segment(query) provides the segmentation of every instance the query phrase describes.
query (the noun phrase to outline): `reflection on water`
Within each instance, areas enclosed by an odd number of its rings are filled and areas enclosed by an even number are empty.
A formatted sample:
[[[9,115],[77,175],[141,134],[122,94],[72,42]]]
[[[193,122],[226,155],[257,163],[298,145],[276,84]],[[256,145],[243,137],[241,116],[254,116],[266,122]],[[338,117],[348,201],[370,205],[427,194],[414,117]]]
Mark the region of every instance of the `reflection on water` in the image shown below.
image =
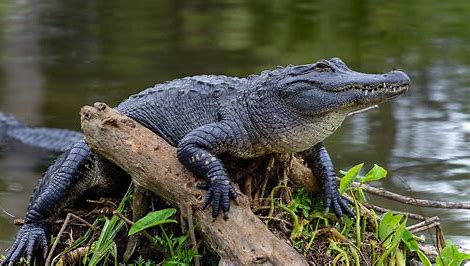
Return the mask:
[[[382,72],[398,67],[409,73],[413,82],[411,92],[391,104],[385,104],[378,110],[352,117],[326,143],[339,170],[360,162],[377,163],[389,168],[390,177],[381,184],[390,190],[421,198],[454,201],[469,201],[470,179],[470,36],[466,22],[470,12],[470,2],[416,1],[352,1],[345,3],[330,1],[216,1],[142,1],[139,6],[123,0],[108,2],[98,1],[54,0],[43,3],[25,0],[15,3],[0,3],[0,111],[13,113],[31,124],[78,129],[78,111],[81,106],[98,100],[116,104],[128,95],[158,82],[184,76],[209,73],[243,76],[280,65],[309,63],[318,59],[339,56],[353,68],[367,72]],[[0,152],[0,207],[20,217],[24,214],[32,189],[51,158],[50,154],[16,144]],[[441,216],[448,237],[470,249],[470,212],[409,208],[413,212]],[[0,237],[0,249],[6,248],[16,233],[6,214],[0,215]],[[374,199],[386,206],[407,209],[392,202]]]

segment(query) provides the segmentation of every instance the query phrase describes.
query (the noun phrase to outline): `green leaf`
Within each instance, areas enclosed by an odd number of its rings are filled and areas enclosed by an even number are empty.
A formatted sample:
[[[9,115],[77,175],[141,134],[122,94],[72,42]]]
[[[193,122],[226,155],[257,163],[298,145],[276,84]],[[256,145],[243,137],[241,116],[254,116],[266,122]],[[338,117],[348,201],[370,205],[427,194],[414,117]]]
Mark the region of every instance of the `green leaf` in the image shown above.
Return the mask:
[[[403,215],[393,215],[393,211],[390,211],[383,215],[382,219],[379,224],[379,238],[383,243],[383,247],[387,246],[391,243],[392,239],[391,240],[392,233],[395,234],[397,229],[400,225],[400,222],[403,217]],[[399,234],[401,239],[401,235],[403,231]]]
[[[413,235],[409,230],[405,229],[402,236],[402,240],[409,250],[415,252],[419,250],[419,248],[418,243]]]
[[[406,264],[406,259],[404,254],[402,250],[398,249],[395,254],[396,264],[398,266],[405,266]]]
[[[309,215],[309,207],[308,209],[304,208],[303,210],[302,208],[302,213],[305,218],[307,218]]]
[[[360,189],[356,191],[358,195],[357,194],[358,198],[358,199],[360,203],[364,203],[367,202],[367,198],[363,190],[361,189]]]
[[[390,210],[389,212],[385,213],[382,217],[379,224],[379,239],[382,241],[384,241],[387,237],[389,235],[390,231],[389,226],[390,228],[390,222],[393,217],[393,214]]]
[[[439,266],[448,266],[446,265],[455,266],[453,265],[458,266],[462,264],[464,260],[469,260],[470,258],[470,254],[461,252],[459,251],[457,246],[452,244],[450,240],[449,240],[447,241],[446,242],[446,246],[441,251],[436,261],[436,265]]]
[[[376,164],[374,164],[374,167],[368,172],[364,178],[359,179],[361,183],[363,183],[380,180],[381,179],[387,176],[387,171],[383,168]]]
[[[398,227],[395,231],[393,238],[393,242],[395,243],[399,243],[402,240],[404,231],[406,230],[407,217],[405,217],[404,221],[400,223]],[[402,216],[400,215],[401,216],[399,221],[401,220]],[[398,214],[397,216],[399,216]]]
[[[130,236],[148,228],[158,225],[164,224],[167,223],[177,223],[177,220],[167,219],[171,216],[176,213],[176,209],[172,208],[167,208],[169,209],[165,209],[148,213],[146,216],[138,220],[130,229],[128,233],[128,236]]]
[[[296,189],[292,200],[287,207],[293,211],[296,212],[300,211],[305,218],[307,218],[308,217],[311,210],[311,201],[310,194],[302,188],[297,188],[299,189]]]
[[[425,266],[431,266],[431,263],[429,259],[421,250],[417,250],[416,253],[417,251],[418,256],[423,264]]]
[[[114,214],[111,219],[105,218],[105,223],[98,239],[98,240],[93,242],[92,247],[92,252],[93,254],[89,262],[84,263],[87,265],[99,265],[103,264],[102,260],[107,258],[111,254],[112,254],[116,247],[116,243],[114,241],[121,228],[125,225],[124,221],[120,219]],[[129,205],[131,198],[132,184],[119,204],[117,210],[118,212],[122,212],[125,208],[125,207]],[[86,261],[88,257],[84,257],[84,261]]]
[[[384,253],[381,255],[376,265],[384,265],[384,262],[386,258],[398,248],[399,243],[396,243],[390,247],[385,249]]]
[[[183,245],[186,241],[187,240],[187,236],[186,235],[182,235],[176,238],[176,242],[178,243],[178,246],[183,246]]]
[[[362,163],[354,166],[350,169],[347,172],[342,178],[340,182],[340,186],[339,190],[340,194],[342,194],[347,190],[345,189],[349,188],[352,183],[356,178],[359,172],[362,168],[364,164],[365,163]]]

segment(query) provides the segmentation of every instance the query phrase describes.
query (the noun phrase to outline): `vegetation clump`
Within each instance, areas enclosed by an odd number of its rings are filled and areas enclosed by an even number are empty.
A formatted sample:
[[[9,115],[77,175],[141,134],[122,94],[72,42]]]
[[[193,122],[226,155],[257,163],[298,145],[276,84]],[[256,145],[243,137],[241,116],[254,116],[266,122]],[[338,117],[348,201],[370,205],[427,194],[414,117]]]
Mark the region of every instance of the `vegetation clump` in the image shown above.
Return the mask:
[[[376,164],[364,175],[360,175],[364,164],[359,164],[346,171],[340,171],[343,175],[340,181],[340,194],[349,200],[355,211],[355,217],[345,217],[338,219],[334,214],[324,212],[321,200],[317,200],[302,187],[296,187],[272,160],[267,160],[257,169],[265,169],[263,178],[245,178],[241,183],[245,191],[252,199],[252,210],[266,225],[275,234],[289,243],[311,262],[317,265],[407,265],[412,261],[418,261],[425,265],[460,265],[466,260],[470,260],[470,254],[463,253],[449,241],[445,242],[436,216],[428,218],[409,213],[404,213],[383,209],[370,204],[362,185],[385,178],[388,172]],[[100,265],[106,263],[132,263],[138,265],[184,265],[217,264],[217,257],[203,242],[192,222],[191,213],[181,214],[175,209],[156,199],[151,199],[155,210],[134,222],[132,206],[132,185],[122,199],[103,199],[99,201],[89,201],[89,205],[71,209],[65,219],[58,221],[54,229],[55,238],[51,240],[51,252],[46,262],[59,265],[70,264]],[[425,248],[424,238],[415,234],[433,228],[436,232],[436,239],[433,243],[439,251],[434,253]],[[424,220],[412,225],[411,220]],[[271,175],[278,175],[282,178],[273,179]]]

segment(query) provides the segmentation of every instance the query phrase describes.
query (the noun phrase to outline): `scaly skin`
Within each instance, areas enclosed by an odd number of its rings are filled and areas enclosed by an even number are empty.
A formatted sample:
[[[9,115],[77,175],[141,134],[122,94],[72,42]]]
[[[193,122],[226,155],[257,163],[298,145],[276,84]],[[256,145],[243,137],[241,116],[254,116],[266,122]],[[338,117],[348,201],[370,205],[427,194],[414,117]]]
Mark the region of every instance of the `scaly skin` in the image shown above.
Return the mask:
[[[205,186],[208,190],[204,206],[212,205],[212,215],[215,219],[221,210],[225,213],[229,212],[230,200],[237,197],[224,165],[218,156],[225,154],[241,158],[252,158],[271,153],[304,152],[308,164],[321,180],[324,192],[323,201],[326,209],[333,210],[339,218],[343,213],[354,215],[337,191],[334,169],[328,154],[321,142],[338,128],[348,113],[389,100],[405,92],[409,85],[409,78],[404,72],[394,71],[384,74],[364,74],[350,70],[341,60],[335,58],[311,64],[281,68],[245,78],[236,78],[221,76],[198,76],[176,80],[157,85],[131,97],[118,106],[117,110],[142,124],[163,138],[170,144],[177,147],[177,155],[180,162],[197,175],[206,180]],[[107,168],[111,165],[92,153],[81,139],[68,150],[51,166],[34,194],[27,215],[26,222],[2,264],[14,262],[24,255],[29,259],[39,251],[45,253],[49,224],[64,206],[90,188],[98,186],[89,177],[89,170]],[[102,163],[98,166],[91,164],[97,159]],[[107,170],[103,170],[100,175],[107,176]]]

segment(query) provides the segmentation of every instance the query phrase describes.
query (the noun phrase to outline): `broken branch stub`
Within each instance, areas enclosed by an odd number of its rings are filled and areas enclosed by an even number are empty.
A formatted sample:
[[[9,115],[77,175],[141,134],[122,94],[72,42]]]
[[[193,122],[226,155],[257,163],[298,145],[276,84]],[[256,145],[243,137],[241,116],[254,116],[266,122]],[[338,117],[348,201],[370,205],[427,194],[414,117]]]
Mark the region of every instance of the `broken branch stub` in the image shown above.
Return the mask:
[[[179,163],[176,157],[176,148],[171,146],[153,132],[134,121],[102,103],[96,103],[94,107],[86,106],[81,109],[81,122],[86,141],[94,151],[122,168],[130,174],[134,183],[153,192],[157,196],[175,206],[182,208],[186,206],[196,206],[193,216],[196,223],[196,228],[201,231],[205,239],[221,258],[220,264],[240,264],[307,265],[305,258],[286,243],[276,237],[252,212],[248,200],[243,196],[239,196],[239,206],[232,203],[227,221],[219,217],[214,222],[209,210],[199,210],[203,192],[195,187],[196,178]]]

